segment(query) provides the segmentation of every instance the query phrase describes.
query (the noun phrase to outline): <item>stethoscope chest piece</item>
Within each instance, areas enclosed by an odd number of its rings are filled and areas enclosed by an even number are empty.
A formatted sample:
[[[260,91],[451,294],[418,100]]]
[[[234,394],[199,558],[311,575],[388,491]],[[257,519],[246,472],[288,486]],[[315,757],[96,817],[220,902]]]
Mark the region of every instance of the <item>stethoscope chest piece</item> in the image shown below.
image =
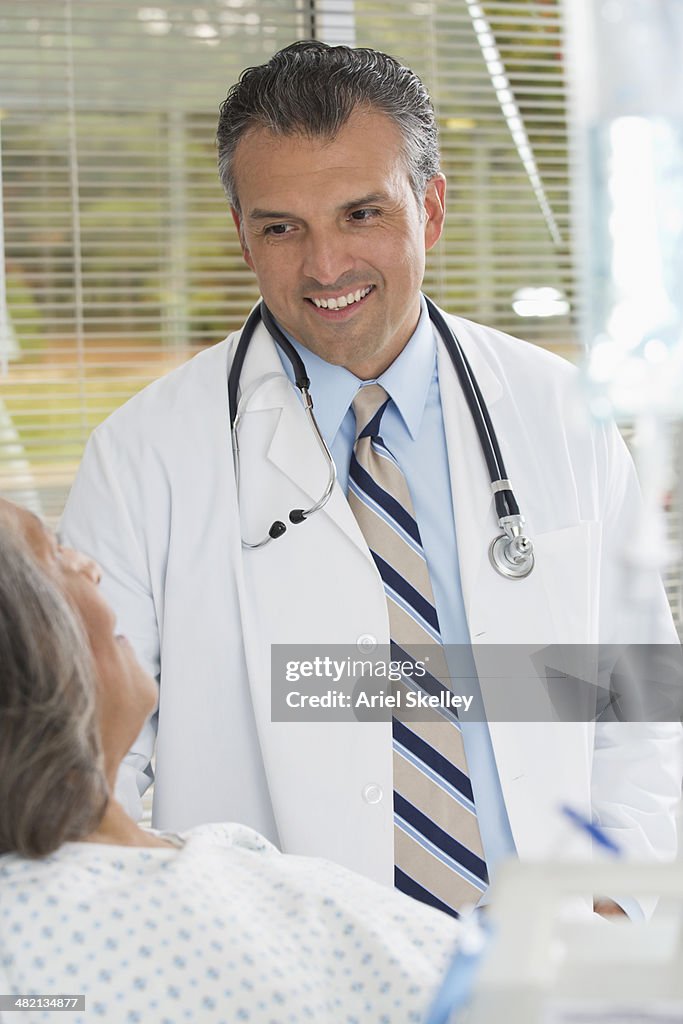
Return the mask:
[[[507,579],[521,579],[526,577],[532,572],[535,562],[532,541],[521,532],[524,521],[521,516],[506,517],[509,521],[500,521],[505,531],[493,540],[489,548],[489,556],[491,564],[498,573]]]

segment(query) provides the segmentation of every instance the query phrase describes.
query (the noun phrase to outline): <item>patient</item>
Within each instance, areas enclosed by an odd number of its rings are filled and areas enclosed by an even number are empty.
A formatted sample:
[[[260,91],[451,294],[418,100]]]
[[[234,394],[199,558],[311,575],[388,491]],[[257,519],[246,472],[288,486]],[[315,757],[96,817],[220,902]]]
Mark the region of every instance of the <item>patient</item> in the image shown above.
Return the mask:
[[[86,1013],[60,1013],[60,1021],[100,1021],[165,1024],[251,1021],[257,1024],[421,1021],[453,947],[459,923],[437,911],[326,861],[283,855],[253,830],[237,824],[205,825],[178,836],[153,834],[138,827],[111,797],[118,766],[156,702],[156,684],[142,671],[126,638],[114,635],[115,617],[98,591],[99,567],[82,555],[60,547],[36,517],[0,499],[0,993],[86,994]],[[26,1022],[52,1019],[48,1010],[22,1014]]]

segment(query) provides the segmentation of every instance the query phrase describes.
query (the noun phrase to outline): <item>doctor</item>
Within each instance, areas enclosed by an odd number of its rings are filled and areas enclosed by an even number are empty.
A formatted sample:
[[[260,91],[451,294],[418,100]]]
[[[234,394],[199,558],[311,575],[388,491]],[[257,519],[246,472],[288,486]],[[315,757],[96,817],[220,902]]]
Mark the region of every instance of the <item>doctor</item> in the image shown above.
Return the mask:
[[[491,416],[534,550],[534,571],[512,581],[493,570],[487,549],[499,529],[489,474],[459,379],[420,292],[427,250],[437,243],[444,225],[446,180],[439,170],[436,121],[427,92],[413,73],[382,53],[298,42],[244,74],[223,105],[218,130],[219,167],[244,255],[274,320],[304,359],[319,424],[339,477],[324,508],[263,546],[248,548],[294,508],[310,509],[326,490],[329,467],[290,378],[293,371],[262,322],[253,333],[239,376],[240,487],[236,486],[227,385],[239,331],[143,391],[93,432],[66,508],[61,531],[68,543],[91,554],[104,569],[104,590],[143,663],[160,682],[159,712],[139,737],[118,780],[122,797],[133,812],[151,776],[149,765],[156,735],[155,826],[175,830],[212,820],[240,820],[275,839],[286,852],[325,856],[450,911],[448,871],[470,875],[476,895],[503,857],[586,856],[585,839],[568,836],[557,807],[565,802],[597,821],[634,857],[670,858],[675,850],[674,809],[681,789],[680,730],[668,725],[496,722],[463,724],[458,745],[393,732],[391,723],[273,723],[270,719],[270,656],[272,644],[344,644],[361,653],[396,636],[396,609],[347,493],[361,405],[353,404],[362,386],[378,381],[388,399],[367,441],[405,477],[418,557],[426,563],[433,633],[442,642],[476,645],[677,641],[664,592],[657,586],[646,632],[625,602],[621,557],[638,521],[639,497],[633,467],[614,427],[582,425],[574,405],[574,368],[540,349],[454,316],[445,317],[467,358]],[[443,768],[435,786],[405,801],[397,765],[397,747],[425,779]],[[462,835],[458,816],[447,818],[457,802],[471,813]],[[603,899],[599,911],[621,913],[616,903]]]

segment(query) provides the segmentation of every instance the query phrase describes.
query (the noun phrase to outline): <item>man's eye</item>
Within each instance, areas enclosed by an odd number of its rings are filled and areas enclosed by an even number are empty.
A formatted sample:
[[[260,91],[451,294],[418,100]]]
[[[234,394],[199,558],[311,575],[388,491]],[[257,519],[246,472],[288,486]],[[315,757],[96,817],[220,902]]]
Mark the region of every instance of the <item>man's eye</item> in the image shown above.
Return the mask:
[[[356,210],[351,213],[351,217],[353,220],[363,222],[379,216],[379,212],[377,209],[369,208],[365,208]]]
[[[274,225],[270,225],[265,228],[265,233],[269,235],[281,236],[289,233],[291,226],[287,224],[276,224]]]

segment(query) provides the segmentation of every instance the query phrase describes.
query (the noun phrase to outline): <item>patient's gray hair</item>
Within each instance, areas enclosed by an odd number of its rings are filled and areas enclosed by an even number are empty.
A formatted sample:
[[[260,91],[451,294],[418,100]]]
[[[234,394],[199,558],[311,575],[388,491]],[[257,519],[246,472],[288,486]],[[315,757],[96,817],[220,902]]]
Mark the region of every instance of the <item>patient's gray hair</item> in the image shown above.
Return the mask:
[[[96,678],[90,650],[82,628],[68,604],[0,517],[0,853],[14,852],[29,857],[43,856],[57,849],[63,842],[82,839],[100,823],[109,796],[96,717]]]
[[[221,106],[217,134],[219,175],[227,196],[236,210],[240,210],[234,174],[234,157],[239,140],[253,128],[263,128],[283,136],[300,136],[333,140],[356,108],[375,110],[388,115],[401,132],[410,182],[418,203],[422,202],[428,180],[439,172],[438,132],[434,110],[427,90],[415,73],[391,56],[368,48],[333,47],[311,40],[294,43],[277,52],[266,64],[246,69]]]

